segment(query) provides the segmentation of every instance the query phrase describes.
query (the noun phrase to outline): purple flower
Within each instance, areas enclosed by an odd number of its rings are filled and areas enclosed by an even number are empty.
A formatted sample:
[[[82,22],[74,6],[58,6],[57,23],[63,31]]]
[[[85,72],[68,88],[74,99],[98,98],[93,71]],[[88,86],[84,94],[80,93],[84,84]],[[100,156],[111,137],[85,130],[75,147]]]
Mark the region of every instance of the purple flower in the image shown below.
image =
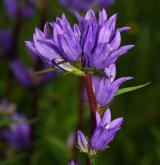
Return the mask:
[[[98,112],[96,112],[96,120],[97,124],[95,129],[91,137],[89,143],[88,141],[84,134],[80,131],[78,131],[78,144],[80,148],[81,151],[84,152],[88,153],[90,155],[94,155],[108,147],[108,145],[114,138],[116,134],[121,128],[122,127],[120,127],[123,121],[123,118],[118,118],[112,121],[111,120],[111,111],[108,109],[107,109],[104,114],[102,118],[102,120]]]
[[[111,64],[110,66],[105,68],[104,71],[105,75],[102,76],[104,77],[98,76],[92,76],[92,80],[93,88],[95,95],[97,103],[97,105],[101,107],[105,107],[109,105],[118,91],[120,87],[125,81],[133,79],[133,77],[123,77],[116,79],[115,80],[116,74],[116,66],[115,64]],[[88,101],[88,98],[86,90],[84,90],[84,94],[83,96],[85,101]]]
[[[107,8],[111,6],[114,2],[116,0],[59,0],[61,4],[67,8],[71,11],[83,10],[87,10],[91,8],[96,8],[101,9],[105,7],[107,7]]]
[[[16,17],[19,13],[23,18],[26,18],[32,16],[35,11],[35,8],[34,3],[36,2],[29,0],[4,0],[4,4],[8,13],[8,15],[12,17]]]
[[[111,120],[111,111],[108,109],[107,109],[104,114],[102,120],[98,112],[96,112],[96,116],[97,126],[90,140],[90,144],[92,149],[96,151],[96,152],[104,150],[108,145],[114,138],[116,134],[121,128],[122,127],[120,127],[123,121],[123,118],[118,118],[112,121]]]
[[[79,163],[75,163],[75,161],[71,160],[73,161],[70,161],[68,165],[81,165]]]
[[[6,29],[4,30],[0,30],[0,54],[4,55],[8,55],[10,52],[12,48],[12,34],[11,29]]]
[[[107,75],[102,77],[94,76],[92,78],[93,87],[95,94],[98,105],[102,106],[106,106],[110,103],[117,92],[122,84],[124,82],[128,80],[132,79],[132,77],[123,77],[116,79],[115,80],[116,72],[116,68],[115,64],[111,64],[109,67],[105,68],[105,74]]]
[[[78,144],[81,151],[85,153],[88,153],[89,146],[88,141],[85,136],[81,131],[78,131],[77,135],[78,133],[77,138],[78,136]]]
[[[26,122],[25,124],[26,120],[26,117],[22,115],[18,114],[13,114],[11,118],[12,118],[12,120],[16,122],[21,122],[17,124],[14,124],[10,125],[8,129],[6,128],[3,133],[4,137],[9,144],[13,147],[19,150],[23,150],[22,151],[29,149],[30,145],[30,127]]]
[[[49,72],[39,75],[36,76],[34,75],[33,74],[34,71],[28,68],[19,60],[15,60],[10,63],[10,68],[11,66],[12,71],[17,79],[21,84],[22,85],[25,87],[29,88],[33,88],[38,85],[43,85],[47,83],[52,79],[56,77],[58,74],[58,72],[56,71]]]
[[[129,29],[128,27],[120,28],[116,28],[116,20],[117,16],[116,14],[109,18],[107,16],[105,10],[99,11],[99,20],[97,20],[95,15],[93,11],[89,10],[84,18],[77,14],[76,15],[78,19],[79,24],[70,25],[70,24],[63,14],[62,18],[57,18],[55,22],[47,23],[45,27],[43,32],[36,28],[35,34],[34,34],[32,42],[26,42],[27,47],[35,53],[39,55],[41,58],[49,63],[53,64],[57,67],[61,68],[68,71],[73,71],[74,67],[84,70],[87,68],[96,69],[104,69],[117,61],[118,57],[124,55],[127,51],[133,47],[133,45],[120,46],[121,42],[121,32]]]

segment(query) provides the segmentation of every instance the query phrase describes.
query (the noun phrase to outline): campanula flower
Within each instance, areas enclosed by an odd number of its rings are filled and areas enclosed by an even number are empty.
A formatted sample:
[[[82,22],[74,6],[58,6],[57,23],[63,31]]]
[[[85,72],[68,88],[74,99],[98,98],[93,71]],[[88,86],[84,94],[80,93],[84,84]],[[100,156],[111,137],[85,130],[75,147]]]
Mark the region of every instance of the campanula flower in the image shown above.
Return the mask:
[[[116,68],[115,64],[111,64],[110,66],[105,68],[105,76],[102,77],[98,76],[93,76],[92,79],[93,87],[95,94],[96,99],[99,106],[105,106],[109,105],[112,100],[118,91],[120,87],[125,81],[130,80],[133,78],[131,77],[123,77],[116,79],[115,80],[116,72]]]
[[[26,122],[26,117],[23,115],[21,115],[16,113],[14,114],[13,114],[11,118],[14,122],[18,122],[19,123],[15,123],[9,126],[9,128],[5,128],[3,132],[4,136],[4,137],[9,144],[16,149],[19,150],[25,151],[25,150],[29,149],[30,145],[30,127]]]
[[[116,79],[116,66],[115,64],[111,64],[110,66],[105,68],[103,76],[98,76],[96,75],[92,76],[92,80],[93,90],[94,91],[97,103],[97,108],[100,108],[99,111],[101,108],[106,109],[107,105],[108,107],[109,105],[118,91],[120,87],[125,81],[133,79],[133,77],[123,77]],[[85,88],[84,93],[84,95],[83,96],[85,101],[88,101],[88,98],[87,93]]]
[[[46,24],[43,32],[36,28],[36,30],[33,37],[33,41],[29,42],[28,40],[26,43],[27,47],[35,53],[39,55],[42,59],[64,70],[73,71],[76,67],[80,70],[86,71],[86,69],[97,69],[103,70],[107,67],[116,62],[118,58],[126,53],[130,49],[134,46],[132,45],[121,46],[121,32],[129,29],[128,27],[116,28],[116,22],[117,14],[114,15],[109,18],[106,13],[104,9],[99,12],[99,19],[97,20],[95,15],[93,11],[89,10],[84,18],[78,14],[76,14],[79,23],[72,26],[70,24],[66,18],[64,14],[63,14],[62,18],[57,18],[55,22],[48,23]]]
[[[104,114],[102,120],[98,112],[96,112],[96,118],[97,126],[90,140],[90,144],[92,149],[96,151],[96,152],[103,151],[114,138],[116,134],[121,128],[122,127],[120,127],[123,121],[123,119],[122,117],[115,119],[112,122],[111,119],[111,113],[110,109],[107,109]]]
[[[112,121],[111,120],[111,113],[110,109],[107,109],[104,114],[102,118],[102,120],[99,113],[100,112],[96,112],[96,127],[89,141],[88,140],[84,134],[80,131],[78,131],[78,144],[81,151],[89,154],[90,155],[94,155],[106,149],[111,141],[113,140],[117,132],[121,129],[121,125],[123,121],[123,118],[118,118]]]

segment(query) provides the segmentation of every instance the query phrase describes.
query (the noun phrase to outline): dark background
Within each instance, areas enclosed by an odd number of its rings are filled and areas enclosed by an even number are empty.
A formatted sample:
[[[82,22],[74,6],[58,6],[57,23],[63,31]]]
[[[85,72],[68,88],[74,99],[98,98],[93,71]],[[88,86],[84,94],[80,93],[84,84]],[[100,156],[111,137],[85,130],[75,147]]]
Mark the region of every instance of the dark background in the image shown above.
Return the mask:
[[[121,96],[117,96],[112,103],[111,108],[113,115],[113,117],[124,116],[125,120],[122,129],[117,135],[115,140],[111,143],[109,148],[99,157],[99,165],[117,165],[121,164],[126,165],[158,165],[160,162],[160,101],[160,57],[159,53],[160,43],[160,0],[117,0],[115,4],[108,11],[109,15],[116,13],[118,13],[118,27],[127,25],[133,28],[129,31],[123,33],[123,43],[129,43],[134,44],[137,46],[124,56],[118,60],[117,66],[118,72],[118,76],[133,76],[134,80],[128,82],[126,86],[139,85],[147,82],[151,82],[150,85],[144,88]],[[41,164],[54,165],[61,165],[67,164],[70,157],[70,151],[67,145],[67,140],[71,132],[74,132],[77,118],[78,100],[78,77],[71,75],[64,76],[61,76],[54,80],[44,88],[41,89],[41,96],[38,108],[37,137],[36,146],[32,156],[32,164],[35,165]],[[40,14],[38,10],[33,17],[24,21],[23,27],[20,35],[19,50],[19,55],[27,66],[32,66],[32,64],[24,43],[25,40],[31,40],[35,27],[39,26],[39,20]],[[12,101],[17,104],[17,111],[21,113],[30,114],[33,92],[24,88],[14,79],[14,89],[12,95]],[[75,17],[54,0],[49,0],[48,21],[54,20],[56,16],[61,16],[62,11],[66,14],[68,19],[73,23],[75,19]],[[25,154],[12,149],[6,144],[6,149],[13,153],[8,158],[0,160],[0,164],[22,165],[25,164]],[[3,99],[4,94],[7,82],[7,69],[5,61],[0,59],[0,99]],[[1,0],[0,3],[0,25],[1,29],[7,28],[12,26],[13,22],[6,14],[5,9]],[[87,128],[89,128],[89,109],[86,107],[85,118],[83,125],[83,131],[87,132]],[[79,153],[79,158],[83,161],[84,155]]]

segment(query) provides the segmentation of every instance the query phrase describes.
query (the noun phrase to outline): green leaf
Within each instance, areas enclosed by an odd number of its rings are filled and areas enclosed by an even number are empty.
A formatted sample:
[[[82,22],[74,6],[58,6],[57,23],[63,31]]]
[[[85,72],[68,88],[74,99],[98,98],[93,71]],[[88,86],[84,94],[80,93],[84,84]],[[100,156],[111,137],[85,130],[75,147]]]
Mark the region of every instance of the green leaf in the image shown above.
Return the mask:
[[[48,69],[44,69],[33,73],[33,75],[37,75],[49,72],[56,70],[56,68],[46,68]]]
[[[150,82],[146,83],[141,85],[130,87],[123,88],[118,90],[118,93],[117,91],[116,96],[126,93],[137,90],[144,87],[148,86],[150,83]]]

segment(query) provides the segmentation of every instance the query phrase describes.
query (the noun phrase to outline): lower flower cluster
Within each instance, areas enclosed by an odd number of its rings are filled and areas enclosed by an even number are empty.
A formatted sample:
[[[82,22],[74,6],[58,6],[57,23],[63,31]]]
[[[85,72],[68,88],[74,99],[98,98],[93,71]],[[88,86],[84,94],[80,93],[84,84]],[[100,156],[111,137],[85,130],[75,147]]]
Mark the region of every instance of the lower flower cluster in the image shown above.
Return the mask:
[[[90,139],[86,138],[86,136],[82,133],[84,132],[78,131],[78,144],[81,152],[87,153],[90,156],[94,156],[100,152],[106,149],[111,141],[113,140],[117,132],[121,129],[121,125],[123,121],[123,119],[122,117],[115,119],[112,122],[111,119],[111,112],[109,108],[104,112],[104,114],[102,118],[101,119],[99,112],[96,112],[96,127]]]

